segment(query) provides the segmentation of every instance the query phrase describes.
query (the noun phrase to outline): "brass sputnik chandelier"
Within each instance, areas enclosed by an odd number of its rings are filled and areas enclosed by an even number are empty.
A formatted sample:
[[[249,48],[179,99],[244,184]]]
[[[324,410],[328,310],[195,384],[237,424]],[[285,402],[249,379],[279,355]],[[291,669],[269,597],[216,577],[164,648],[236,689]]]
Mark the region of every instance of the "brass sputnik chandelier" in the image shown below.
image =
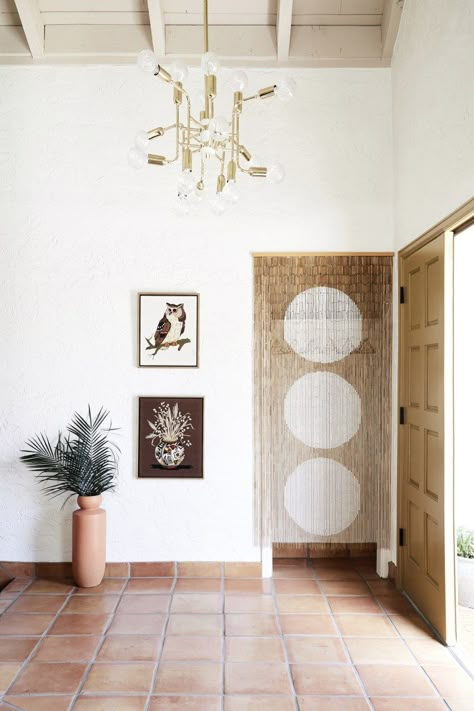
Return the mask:
[[[217,73],[220,66],[218,58],[208,48],[208,1],[204,0],[204,54],[201,60],[201,68],[204,73],[204,106],[199,112],[199,120],[193,115],[190,96],[183,86],[188,74],[187,66],[181,61],[174,61],[168,71],[157,63],[154,53],[150,50],[143,50],[138,57],[138,64],[141,69],[156,76],[173,87],[173,99],[175,107],[175,121],[172,125],[139,132],[135,139],[135,147],[129,151],[129,161],[136,169],[148,164],[164,166],[181,160],[182,172],[179,177],[176,208],[179,214],[187,214],[194,204],[198,203],[204,193],[211,194],[210,207],[215,214],[223,214],[239,197],[236,183],[238,174],[243,173],[253,178],[265,178],[277,184],[284,179],[284,168],[277,163],[266,166],[255,164],[251,154],[240,141],[240,123],[244,102],[276,96],[285,103],[291,99],[295,90],[294,80],[282,77],[276,84],[261,89],[255,94],[244,96],[247,86],[247,75],[238,69],[232,73],[233,107],[230,120],[223,116],[215,115],[215,104],[217,93]],[[175,135],[175,155],[170,158],[149,152],[149,142],[174,131]]]

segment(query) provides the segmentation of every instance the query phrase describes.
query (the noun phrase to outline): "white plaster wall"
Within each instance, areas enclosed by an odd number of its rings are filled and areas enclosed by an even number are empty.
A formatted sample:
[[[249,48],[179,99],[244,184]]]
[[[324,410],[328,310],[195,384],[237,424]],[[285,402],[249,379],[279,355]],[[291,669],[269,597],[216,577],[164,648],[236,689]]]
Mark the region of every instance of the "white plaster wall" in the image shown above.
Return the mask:
[[[401,23],[392,63],[395,201],[395,234],[397,247],[404,246],[449,214],[474,195],[474,0],[405,0]]]
[[[296,72],[298,98],[288,106],[268,101],[249,107],[243,122],[243,141],[263,157],[280,154],[288,172],[286,182],[278,187],[249,181],[237,210],[221,219],[205,213],[189,220],[176,217],[170,207],[177,177],[173,168],[148,167],[141,173],[129,168],[125,157],[136,130],[166,123],[171,117],[167,87],[132,67],[43,67],[0,69],[0,266],[2,287],[0,397],[0,560],[67,560],[70,554],[70,503],[61,512],[60,502],[44,499],[31,473],[17,463],[23,440],[41,429],[53,436],[75,410],[104,405],[112,411],[114,424],[121,427],[120,485],[116,494],[104,497],[109,518],[107,560],[259,560],[261,551],[253,543],[252,300],[252,251],[381,251],[393,249],[390,70],[325,70]],[[203,395],[205,399],[205,479],[191,481],[137,480],[137,399],[139,395]],[[201,295],[201,367],[197,370],[138,369],[136,365],[137,291],[199,291]],[[275,73],[251,72],[251,86],[265,86]]]

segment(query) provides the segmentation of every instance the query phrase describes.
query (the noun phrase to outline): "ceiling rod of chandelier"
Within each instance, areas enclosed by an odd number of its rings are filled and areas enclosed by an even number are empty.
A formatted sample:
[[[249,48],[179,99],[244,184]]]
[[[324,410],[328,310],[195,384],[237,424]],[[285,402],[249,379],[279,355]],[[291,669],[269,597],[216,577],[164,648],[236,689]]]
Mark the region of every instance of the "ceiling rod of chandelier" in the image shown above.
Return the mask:
[[[169,71],[157,63],[154,53],[150,50],[143,50],[138,57],[138,66],[146,72],[151,73],[173,87],[173,99],[175,107],[175,121],[172,125],[139,132],[135,139],[135,146],[129,153],[129,162],[138,169],[147,164],[163,166],[181,160],[182,174],[178,183],[178,212],[186,215],[193,203],[198,202],[207,184],[207,163],[212,159],[216,162],[218,172],[215,193],[211,201],[211,207],[216,214],[222,214],[230,205],[238,200],[236,182],[239,171],[252,177],[267,178],[276,184],[285,178],[283,167],[276,163],[266,167],[253,164],[251,153],[240,143],[240,120],[244,103],[251,100],[266,99],[275,95],[283,102],[289,101],[294,94],[295,86],[293,79],[283,78],[275,84],[261,89],[252,95],[244,96],[247,85],[247,75],[242,71],[234,71],[232,75],[233,107],[230,121],[221,116],[215,116],[215,102],[217,94],[217,74],[220,64],[216,56],[209,51],[208,30],[208,0],[203,1],[204,54],[201,60],[201,67],[204,73],[204,108],[199,112],[199,121],[192,115],[191,100],[183,85],[188,73],[187,67],[181,61],[174,61]],[[169,131],[175,131],[175,153],[172,158],[148,152],[149,141],[159,138]]]

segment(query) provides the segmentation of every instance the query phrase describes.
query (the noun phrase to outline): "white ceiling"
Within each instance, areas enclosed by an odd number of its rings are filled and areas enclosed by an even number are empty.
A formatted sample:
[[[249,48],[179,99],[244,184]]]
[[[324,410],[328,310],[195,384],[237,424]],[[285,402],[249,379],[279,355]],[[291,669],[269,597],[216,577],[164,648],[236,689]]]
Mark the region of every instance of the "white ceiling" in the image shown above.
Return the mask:
[[[197,61],[203,47],[202,14],[202,0],[79,0],[0,0],[0,63],[132,62],[141,49],[152,46],[160,58],[180,56],[192,63]],[[327,66],[389,66],[404,0],[237,0],[209,0],[210,47],[229,64],[308,67]]]

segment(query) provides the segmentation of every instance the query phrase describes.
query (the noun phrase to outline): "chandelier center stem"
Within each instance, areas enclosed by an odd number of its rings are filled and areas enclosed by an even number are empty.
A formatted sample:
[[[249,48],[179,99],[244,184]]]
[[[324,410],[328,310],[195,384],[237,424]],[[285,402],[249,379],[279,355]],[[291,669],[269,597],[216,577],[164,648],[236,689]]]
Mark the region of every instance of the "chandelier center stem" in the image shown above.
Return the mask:
[[[208,0],[203,0],[203,18],[204,40],[204,51],[206,54],[209,50],[208,24]]]

